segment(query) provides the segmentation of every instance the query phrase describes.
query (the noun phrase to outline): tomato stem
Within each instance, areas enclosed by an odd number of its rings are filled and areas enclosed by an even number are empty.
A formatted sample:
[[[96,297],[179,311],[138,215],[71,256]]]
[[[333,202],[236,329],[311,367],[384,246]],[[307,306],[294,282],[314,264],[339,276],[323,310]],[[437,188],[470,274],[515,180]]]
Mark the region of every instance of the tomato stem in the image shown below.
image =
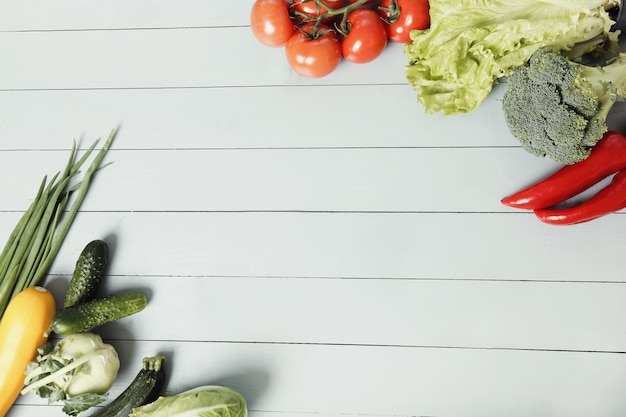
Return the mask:
[[[349,13],[365,4],[369,0],[358,0],[352,3],[347,6],[343,7],[343,15],[341,21],[336,29],[345,37],[350,30],[347,19]],[[336,9],[339,10],[341,9]]]
[[[378,8],[388,16],[380,18],[387,24],[391,25],[397,22],[400,16],[400,9],[397,3],[397,0],[390,0],[389,7],[380,7]]]
[[[318,33],[320,27],[324,21],[337,16],[342,15],[342,19],[337,28],[337,29],[341,34],[346,35],[349,30],[347,22],[347,15],[352,11],[362,6],[370,0],[358,0],[343,7],[335,9],[327,5],[327,3],[323,0],[310,0],[315,3],[318,16],[314,17],[302,12],[296,11],[295,10],[294,15],[302,18],[306,21],[316,21],[311,32],[306,34],[312,38],[310,39],[315,39],[324,33]],[[323,7],[328,12],[321,14],[319,14]]]

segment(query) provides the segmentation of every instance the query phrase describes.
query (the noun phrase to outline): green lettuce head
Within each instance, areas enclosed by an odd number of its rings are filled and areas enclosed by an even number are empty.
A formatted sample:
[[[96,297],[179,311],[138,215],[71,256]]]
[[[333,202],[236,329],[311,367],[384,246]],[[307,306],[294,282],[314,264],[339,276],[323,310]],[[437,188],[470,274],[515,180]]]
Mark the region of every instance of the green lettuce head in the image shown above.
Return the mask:
[[[411,35],[413,41],[405,46],[405,53],[409,59],[406,72],[408,82],[419,94],[418,101],[425,106],[427,113],[442,112],[447,115],[472,112],[485,100],[498,80],[509,75],[513,68],[525,63],[534,52],[543,47],[548,46],[565,51],[570,59],[578,61],[587,53],[604,52],[617,46],[618,32],[610,32],[614,22],[607,10],[620,5],[614,0],[430,0],[431,27],[422,31],[413,31]]]

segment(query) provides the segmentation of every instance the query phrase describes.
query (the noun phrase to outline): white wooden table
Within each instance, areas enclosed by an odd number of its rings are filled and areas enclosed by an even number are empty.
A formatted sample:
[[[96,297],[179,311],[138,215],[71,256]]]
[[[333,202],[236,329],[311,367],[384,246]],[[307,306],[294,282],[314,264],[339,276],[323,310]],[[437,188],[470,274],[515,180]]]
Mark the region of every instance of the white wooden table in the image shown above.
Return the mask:
[[[529,213],[507,209],[498,200],[552,172],[558,165],[525,153],[507,130],[500,109],[503,85],[475,113],[459,116],[426,115],[404,77],[405,58],[400,45],[391,45],[377,61],[361,66],[344,62],[336,72],[322,79],[303,79],[289,70],[282,48],[265,48],[252,37],[248,19],[252,0],[225,2],[206,0],[57,0],[3,0],[0,8],[0,236],[4,240],[32,199],[42,177],[63,167],[74,137],[83,149],[115,127],[120,129],[106,160],[113,163],[98,175],[45,284],[61,298],[80,251],[92,239],[105,239],[112,249],[106,291],[141,289],[151,294],[145,311],[97,330],[118,349],[123,366],[110,395],[115,398],[137,373],[142,356],[168,355],[167,395],[203,384],[229,384],[247,397],[251,417],[411,417],[420,416],[455,417],[617,417],[626,414],[626,271],[626,216],[621,212],[577,227],[549,227]],[[29,395],[19,399],[8,417],[63,416],[60,409]]]

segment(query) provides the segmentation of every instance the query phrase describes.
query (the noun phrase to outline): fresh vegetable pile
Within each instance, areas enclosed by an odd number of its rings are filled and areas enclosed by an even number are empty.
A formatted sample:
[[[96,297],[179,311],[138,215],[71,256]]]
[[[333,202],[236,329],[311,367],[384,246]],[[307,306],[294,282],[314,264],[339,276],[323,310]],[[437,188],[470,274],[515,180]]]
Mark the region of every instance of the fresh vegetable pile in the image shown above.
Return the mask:
[[[98,291],[108,264],[108,245],[103,240],[93,240],[86,245],[79,257],[65,296],[63,307],[47,319],[47,328],[43,330],[44,338],[53,333],[62,337],[56,343],[50,340],[37,346],[37,358],[29,363],[22,379],[24,387],[21,391],[22,395],[33,392],[50,402],[64,402],[63,410],[67,415],[75,416],[88,409],[105,401],[108,397],[108,391],[116,379],[120,364],[116,350],[112,345],[104,343],[99,334],[88,332],[99,326],[137,313],[147,306],[147,297],[142,293],[128,292],[98,296]]]
[[[33,203],[16,227],[0,257],[0,284],[4,301],[0,323],[0,417],[5,416],[19,395],[36,394],[50,403],[63,402],[62,412],[70,416],[76,416],[108,399],[108,394],[116,379],[121,365],[116,349],[91,330],[102,325],[141,312],[149,301],[144,293],[133,291],[101,295],[99,290],[109,261],[108,245],[102,240],[93,240],[86,245],[80,254],[66,292],[62,307],[58,311],[55,298],[44,286],[44,277],[85,196],[88,187],[113,139],[113,131],[78,184],[69,184],[95,147],[95,142],[82,158],[74,163],[75,147],[64,171],[47,185],[45,178]],[[247,405],[243,396],[230,388],[213,386],[199,387],[193,391],[167,397],[159,397],[165,381],[165,356],[144,357],[141,368],[132,382],[117,398],[107,404],[91,417],[137,417],[184,416],[247,417]],[[74,193],[75,199],[61,224],[63,212]]]
[[[405,43],[404,51],[408,58],[406,73],[409,84],[419,92],[418,99],[428,113],[440,112],[451,115],[470,112],[478,108],[491,92],[493,85],[507,78],[507,88],[502,102],[505,119],[510,131],[528,152],[568,165],[580,164],[595,154],[591,161],[611,159],[604,150],[616,132],[605,135],[608,130],[607,117],[615,102],[626,98],[626,54],[613,55],[603,66],[592,66],[585,61],[601,58],[617,51],[619,32],[616,25],[622,3],[618,0],[257,0],[251,11],[251,28],[258,40],[268,46],[285,46],[287,61],[298,74],[311,77],[320,77],[330,74],[343,59],[358,63],[370,62],[380,55],[389,40]],[[511,196],[501,202],[512,207],[533,209],[538,218],[549,224],[578,224],[626,207],[626,173],[612,171],[602,176],[614,175],[613,182],[591,199],[578,206],[557,211],[552,205],[522,206]],[[588,163],[559,172],[557,178],[569,177],[574,172],[586,172],[593,163]],[[572,191],[567,180],[552,180],[546,182],[552,187]],[[571,195],[551,204],[564,204]]]
[[[95,148],[97,141],[92,144],[81,158],[75,161],[76,143],[72,148],[69,159],[63,171],[55,175],[49,183],[44,179],[31,205],[16,225],[0,255],[0,417],[5,415],[19,394],[24,384],[24,374],[29,362],[35,359],[38,350],[47,343],[50,327],[56,314],[56,303],[51,293],[41,284],[65,237],[87,193],[94,175],[99,171],[101,163],[113,140],[115,132],[111,131],[110,135],[87,169],[80,181],[73,181]]]
[[[26,289],[11,301],[5,317],[0,323],[0,369],[6,371],[0,378],[0,396],[4,401],[0,406],[0,416],[4,416],[19,393],[23,395],[33,392],[52,403],[61,401],[64,405],[62,411],[69,416],[76,416],[108,399],[108,392],[116,380],[120,366],[119,356],[113,345],[104,342],[98,334],[89,331],[94,328],[139,312],[147,306],[147,298],[143,293],[131,292],[98,296],[98,290],[108,263],[108,246],[103,240],[94,240],[87,245],[80,254],[61,309],[56,311],[54,298],[44,287],[33,287]],[[165,380],[165,356],[144,357],[141,368],[132,382],[120,395],[91,417],[230,416],[247,417],[247,405],[243,396],[230,388],[218,386],[202,386],[191,391],[167,397],[160,396]],[[52,332],[62,336],[57,342],[47,339]]]
[[[576,224],[588,221],[626,207],[626,174],[620,158],[605,149],[619,148],[616,131],[608,133],[607,117],[614,104],[626,97],[626,54],[617,54],[619,32],[617,23],[620,1],[613,0],[430,0],[430,27],[412,31],[404,50],[409,60],[406,73],[409,84],[419,92],[418,100],[428,113],[440,112],[451,115],[470,112],[478,108],[490,93],[494,84],[506,78],[507,86],[502,102],[504,117],[511,133],[520,141],[522,148],[537,156],[545,156],[569,166],[542,182],[501,201],[505,206],[532,209],[539,219],[550,224]],[[614,175],[612,182],[589,200],[572,207],[566,207],[568,200],[609,175]],[[532,205],[524,199],[536,194],[559,198],[546,202],[534,197]],[[601,164],[605,168],[602,177],[586,176]],[[591,66],[588,61],[609,57],[603,65]],[[613,158],[619,166],[615,169]]]
[[[410,31],[426,29],[430,23],[429,7],[428,0],[256,0],[251,11],[251,29],[256,38],[265,45],[275,47],[284,46],[288,63],[297,74],[308,77],[323,77],[334,71],[343,59],[358,64],[370,62],[377,58],[387,46],[388,41],[405,43],[410,42]]]

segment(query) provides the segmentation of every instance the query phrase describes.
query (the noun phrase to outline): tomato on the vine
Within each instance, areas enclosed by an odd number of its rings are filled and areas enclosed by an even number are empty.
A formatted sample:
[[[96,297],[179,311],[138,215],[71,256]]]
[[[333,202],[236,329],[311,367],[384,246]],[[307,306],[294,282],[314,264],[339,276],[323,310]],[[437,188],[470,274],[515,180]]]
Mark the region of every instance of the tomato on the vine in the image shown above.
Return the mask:
[[[379,15],[371,9],[365,8],[357,8],[349,13],[347,17],[347,22],[349,31],[342,42],[342,54],[348,60],[355,63],[366,63],[371,61],[378,57],[386,47],[388,39],[385,26]]]
[[[302,25],[292,36],[288,41],[285,47],[286,56],[289,64],[296,73],[303,76],[315,78],[326,76],[336,69],[342,58],[341,46],[336,33],[326,25],[320,24],[316,33],[313,33],[314,23],[310,22]]]
[[[262,44],[269,46],[284,46],[295,31],[295,22],[290,18],[289,9],[289,5],[286,0],[256,0],[252,7],[250,18],[251,28],[254,35]]]
[[[410,34],[412,30],[422,30],[427,29],[430,25],[429,4],[429,0],[382,0],[378,10],[380,14],[388,23],[386,27],[389,39],[396,42],[407,43],[411,42]]]
[[[321,5],[318,6],[315,1],[311,0],[293,0],[292,8],[293,12],[300,13],[312,18],[316,18],[329,12],[329,8],[333,10],[341,8],[344,4],[344,0],[324,0],[324,4],[329,7],[328,8]]]

